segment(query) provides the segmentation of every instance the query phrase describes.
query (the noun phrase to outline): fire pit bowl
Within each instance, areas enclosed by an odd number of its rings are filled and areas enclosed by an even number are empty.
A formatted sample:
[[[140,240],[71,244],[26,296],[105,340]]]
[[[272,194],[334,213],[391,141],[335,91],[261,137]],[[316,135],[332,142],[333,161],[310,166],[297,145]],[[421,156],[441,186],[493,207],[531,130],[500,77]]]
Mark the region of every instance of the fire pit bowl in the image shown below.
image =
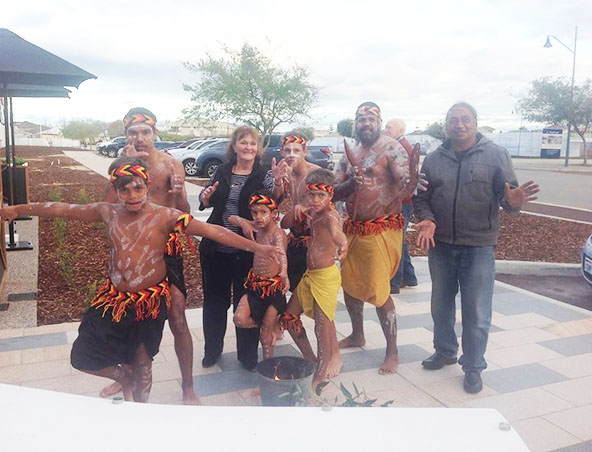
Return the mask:
[[[256,367],[257,382],[260,389],[262,404],[264,406],[295,406],[297,403],[307,399],[312,395],[312,378],[314,371],[314,363],[307,361],[304,358],[289,356],[278,357],[270,358],[260,362]]]

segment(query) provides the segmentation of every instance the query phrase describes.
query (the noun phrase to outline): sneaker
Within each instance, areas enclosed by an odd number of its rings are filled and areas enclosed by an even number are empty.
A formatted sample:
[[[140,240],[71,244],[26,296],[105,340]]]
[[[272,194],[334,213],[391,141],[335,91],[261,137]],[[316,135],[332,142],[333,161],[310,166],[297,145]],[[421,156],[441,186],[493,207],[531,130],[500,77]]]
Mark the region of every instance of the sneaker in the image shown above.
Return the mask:
[[[468,393],[473,394],[479,393],[482,389],[483,386],[481,376],[479,371],[467,371],[464,378],[463,385],[464,390]]]

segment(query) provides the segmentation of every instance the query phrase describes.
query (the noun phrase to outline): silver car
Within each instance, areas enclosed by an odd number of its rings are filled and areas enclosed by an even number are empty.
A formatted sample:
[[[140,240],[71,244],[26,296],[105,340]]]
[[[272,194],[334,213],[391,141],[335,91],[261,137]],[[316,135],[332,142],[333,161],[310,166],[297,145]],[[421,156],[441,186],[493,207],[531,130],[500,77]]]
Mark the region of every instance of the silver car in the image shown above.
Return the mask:
[[[195,161],[199,153],[205,148],[222,140],[219,138],[213,138],[211,139],[206,139],[197,141],[184,148],[176,148],[168,149],[166,152],[181,162],[184,167],[186,176],[197,176],[197,167]]]

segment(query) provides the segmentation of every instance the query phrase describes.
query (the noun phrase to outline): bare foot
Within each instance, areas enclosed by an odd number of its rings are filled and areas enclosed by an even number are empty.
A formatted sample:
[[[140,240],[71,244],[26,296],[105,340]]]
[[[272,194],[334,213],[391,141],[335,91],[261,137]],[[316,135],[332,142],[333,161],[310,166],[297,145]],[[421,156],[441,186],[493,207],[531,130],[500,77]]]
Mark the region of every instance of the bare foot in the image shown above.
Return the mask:
[[[280,341],[284,339],[284,337],[283,330],[278,326],[277,324],[274,333],[275,336],[275,340]]]
[[[195,393],[193,388],[185,390],[183,390],[183,401],[184,405],[201,405],[201,401]]]
[[[342,361],[340,353],[339,354],[338,352],[333,354],[328,365],[327,370],[327,374],[328,378],[333,378],[339,375],[341,371],[342,365]]]
[[[340,343],[339,344],[339,348],[361,347],[365,345],[365,340],[364,336],[355,336],[351,335],[338,342]]]
[[[378,373],[382,375],[392,374],[397,372],[398,363],[399,363],[397,354],[392,354],[386,356],[384,361],[379,370]]]
[[[107,386],[102,389],[100,393],[100,397],[105,398],[107,398],[112,396],[122,391],[122,386],[119,382],[115,381],[110,385]]]

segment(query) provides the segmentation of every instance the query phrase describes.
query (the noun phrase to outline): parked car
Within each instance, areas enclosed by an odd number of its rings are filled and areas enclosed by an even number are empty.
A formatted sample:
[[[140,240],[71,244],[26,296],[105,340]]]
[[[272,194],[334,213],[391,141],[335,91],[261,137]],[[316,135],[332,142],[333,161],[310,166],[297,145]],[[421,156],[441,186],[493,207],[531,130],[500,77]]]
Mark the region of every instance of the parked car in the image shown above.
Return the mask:
[[[200,150],[224,139],[215,138],[213,139],[203,139],[195,141],[186,147],[167,149],[166,152],[181,162],[184,167],[186,176],[197,176],[197,169],[195,162]]]
[[[195,161],[196,172],[198,176],[211,177],[214,173],[219,165],[227,162],[226,153],[229,140],[227,139],[201,149]],[[333,169],[333,157],[331,149],[326,146],[309,146],[306,159],[310,162],[331,170]],[[269,144],[262,157],[261,163],[265,171],[270,170],[272,160],[275,156],[277,163],[281,159],[280,152],[281,135],[272,135],[269,139]]]
[[[587,240],[583,248],[582,255],[582,272],[583,276],[586,280],[586,281],[592,285],[592,234]]]
[[[125,136],[121,136],[98,144],[97,149],[99,154],[104,155],[111,157],[116,157],[118,149],[125,145],[126,138]]]

